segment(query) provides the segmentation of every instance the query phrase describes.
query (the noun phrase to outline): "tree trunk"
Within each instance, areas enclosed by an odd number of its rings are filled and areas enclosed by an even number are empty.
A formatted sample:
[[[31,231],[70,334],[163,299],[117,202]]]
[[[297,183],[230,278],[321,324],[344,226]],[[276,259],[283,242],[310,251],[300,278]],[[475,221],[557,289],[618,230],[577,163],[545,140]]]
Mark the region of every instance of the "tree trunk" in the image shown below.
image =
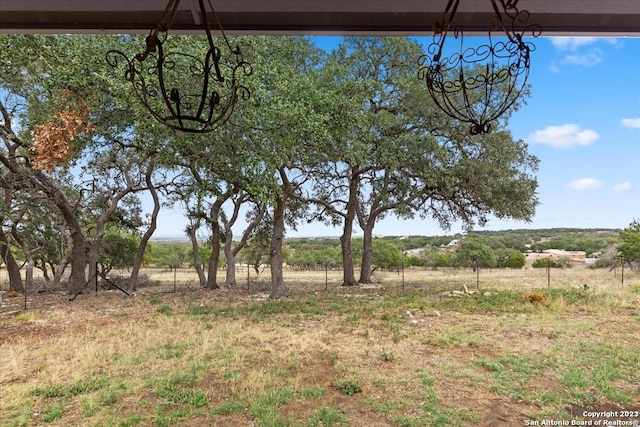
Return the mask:
[[[71,265],[70,283],[68,290],[69,294],[75,294],[83,287],[86,282],[85,270],[86,264],[85,239],[85,235],[76,217],[66,216],[63,214],[65,221],[70,228],[72,244]]]
[[[33,285],[33,271],[35,264],[33,259],[33,255],[31,250],[25,243],[18,232],[17,227],[17,223],[14,223],[11,229],[11,234],[14,240],[20,247],[25,258],[26,264],[26,272],[25,281],[24,285],[26,290],[32,289]],[[23,215],[19,215],[19,218],[23,218]]]
[[[349,197],[346,209],[346,214],[344,218],[344,224],[343,233],[340,238],[341,244],[343,264],[343,286],[356,286],[357,284],[354,271],[353,259],[351,249],[351,239],[353,228],[353,224],[356,214],[357,204],[358,180],[359,176],[353,173],[351,174],[349,188]]]
[[[41,269],[44,281],[47,283],[50,283],[51,281],[51,277],[50,279],[49,272],[47,266],[47,265],[43,260],[40,266],[37,267]],[[55,273],[55,272],[53,269],[52,271]]]
[[[216,220],[212,225],[212,233],[211,242],[212,248],[211,255],[209,260],[208,275],[206,288],[210,290],[219,289],[217,282],[217,277],[218,265],[220,257],[220,234],[221,236],[219,225]]]
[[[132,186],[128,185],[127,187],[119,191],[115,194],[113,194],[108,207],[99,217],[96,222],[96,232],[93,240],[90,245],[87,257],[89,265],[89,278],[93,278],[98,273],[96,270],[96,265],[98,258],[101,245],[104,235],[107,222],[110,220],[117,208],[119,201],[133,190]]]
[[[54,289],[60,286],[62,279],[62,277],[65,271],[69,261],[69,257],[73,252],[73,243],[70,235],[64,232],[64,230],[60,230],[61,233],[65,233],[63,235],[66,241],[66,246],[67,250],[62,254],[61,252],[61,257],[60,261],[54,271],[53,267],[52,265],[52,270],[54,275],[53,282]]]
[[[226,263],[226,271],[225,286],[229,288],[233,288],[237,286],[236,275],[236,259],[234,251],[231,250],[231,246],[225,242],[225,248],[224,248]]]
[[[285,214],[286,204],[289,196],[292,191],[290,183],[283,168],[278,169],[282,180],[282,194],[276,198],[276,205],[274,208],[274,218],[273,229],[270,247],[271,286],[271,292],[269,296],[270,299],[280,299],[288,296],[288,289],[284,286],[283,271],[283,262],[282,249],[285,227]]]
[[[197,238],[197,231],[199,228],[200,220],[197,220],[196,224],[193,224],[188,227],[188,232],[189,236],[192,246],[194,267],[196,271],[197,275],[199,279],[199,285],[201,288],[205,288],[207,284],[207,279],[203,270],[202,265],[201,259],[199,253],[199,248]]]
[[[221,250],[221,239],[222,235],[220,227],[220,212],[225,201],[230,197],[231,191],[227,191],[223,194],[219,195],[211,207],[209,215],[209,221],[212,233],[211,236],[211,248],[212,250],[209,262],[207,285],[206,287],[211,290],[219,288],[217,281],[217,273]]]
[[[71,267],[70,284],[68,288],[68,293],[72,295],[78,292],[86,283],[85,269],[86,265],[85,239],[85,235],[73,207],[69,202],[61,191],[53,185],[50,179],[40,171],[36,171],[35,175],[38,186],[56,206],[60,211],[65,223],[70,231],[72,245],[71,252]]]
[[[372,267],[372,254],[373,228],[373,223],[371,220],[371,224],[367,223],[363,228],[363,249],[359,284],[371,284]]]
[[[136,291],[137,289],[139,272],[143,263],[144,255],[148,242],[157,228],[157,219],[160,209],[160,203],[157,191],[152,181],[152,176],[155,166],[155,157],[152,156],[145,175],[146,186],[152,197],[154,205],[151,215],[151,220],[149,226],[143,235],[139,246],[136,255],[127,286],[130,291]]]
[[[93,240],[91,244],[87,253],[88,269],[88,280],[92,280],[97,275],[98,271],[96,268],[97,266],[98,253],[102,238],[104,234],[104,230],[96,230],[96,235]]]
[[[224,228],[225,234],[224,249],[225,257],[227,265],[226,270],[226,277],[225,286],[230,288],[235,287],[237,283],[236,278],[236,257],[238,253],[246,244],[249,237],[260,223],[264,216],[266,209],[264,206],[257,206],[257,213],[250,223],[246,227],[239,242],[233,247],[233,232],[232,228],[237,220],[241,206],[248,198],[245,194],[233,199],[234,205],[234,209],[231,218],[225,223]]]
[[[285,227],[284,213],[286,196],[277,197],[276,205],[274,211],[274,219],[273,230],[270,247],[271,286],[271,292],[269,296],[270,299],[278,299],[288,297],[288,291],[284,284],[283,275],[283,266],[282,245]]]
[[[9,279],[9,290],[17,292],[24,293],[24,288],[20,268],[12,254],[7,236],[0,227],[0,249],[2,258],[7,268]]]

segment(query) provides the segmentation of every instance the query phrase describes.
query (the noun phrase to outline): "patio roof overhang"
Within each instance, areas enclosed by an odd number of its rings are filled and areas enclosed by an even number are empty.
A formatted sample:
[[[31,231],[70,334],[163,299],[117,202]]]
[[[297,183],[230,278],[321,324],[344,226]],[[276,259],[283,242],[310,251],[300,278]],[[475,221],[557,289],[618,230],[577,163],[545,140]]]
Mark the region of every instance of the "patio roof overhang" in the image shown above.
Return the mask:
[[[426,35],[432,33],[432,24],[441,19],[447,0],[213,0],[216,12],[226,32],[232,34],[349,35]],[[168,0],[0,0],[0,34],[23,33],[146,33],[155,26]],[[575,36],[640,36],[640,0],[521,0],[518,6],[531,12],[530,22],[541,25],[544,35]],[[485,33],[491,8],[489,0],[469,0],[461,2],[456,18],[467,34]],[[197,0],[182,0],[171,33],[193,34],[202,33]]]

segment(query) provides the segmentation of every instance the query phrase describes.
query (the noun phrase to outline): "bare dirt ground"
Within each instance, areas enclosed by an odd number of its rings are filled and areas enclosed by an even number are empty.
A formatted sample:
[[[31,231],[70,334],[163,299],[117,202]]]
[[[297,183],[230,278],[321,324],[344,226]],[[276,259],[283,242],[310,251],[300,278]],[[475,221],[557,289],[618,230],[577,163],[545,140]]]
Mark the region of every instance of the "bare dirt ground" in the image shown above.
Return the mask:
[[[618,273],[581,269],[551,272],[551,281],[544,270],[513,271],[414,271],[376,273],[374,285],[343,289],[337,272],[287,272],[291,303],[266,301],[267,285],[255,277],[237,289],[209,291],[198,289],[191,274],[177,274],[174,293],[173,273],[161,272],[153,277],[159,284],[142,287],[131,298],[116,290],[88,290],[72,302],[62,290],[28,294],[25,312],[23,295],[2,298],[0,311],[0,388],[5,389],[4,403],[0,403],[0,425],[96,425],[275,426],[279,425],[418,426],[444,425],[523,426],[547,420],[574,422],[597,419],[583,416],[586,412],[619,413],[640,411],[640,277],[629,273],[623,287]],[[188,411],[159,392],[162,377],[190,371],[199,362],[197,387],[208,399],[205,406],[190,405]],[[485,306],[467,305],[465,300],[509,289],[523,293],[547,289],[548,284],[574,293],[555,294],[549,290],[545,307],[526,304]],[[98,374],[123,385],[107,400],[111,385],[83,394],[45,392],[54,385],[70,390],[82,380]],[[266,394],[280,390],[293,390],[293,395],[274,405],[276,418],[268,418],[259,411]],[[345,394],[338,385],[347,380],[363,388],[355,395]],[[480,292],[451,298],[442,293],[479,286]],[[632,421],[632,417],[600,417],[599,421]],[[59,417],[49,416],[58,406],[62,409]],[[583,298],[571,302],[572,294]]]

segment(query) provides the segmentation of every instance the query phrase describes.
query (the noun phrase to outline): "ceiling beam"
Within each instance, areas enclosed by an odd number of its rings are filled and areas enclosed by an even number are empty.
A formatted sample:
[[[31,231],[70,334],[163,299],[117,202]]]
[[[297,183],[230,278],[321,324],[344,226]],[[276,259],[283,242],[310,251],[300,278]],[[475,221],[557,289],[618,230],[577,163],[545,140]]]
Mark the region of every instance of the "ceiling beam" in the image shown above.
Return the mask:
[[[447,0],[215,0],[213,3],[220,21],[228,34],[327,34],[422,35],[431,34],[433,23],[440,20]],[[168,0],[0,0],[0,33],[145,33],[155,26]],[[541,25],[544,35],[623,36],[640,36],[640,0],[521,0],[518,6],[532,13],[529,22]],[[485,33],[492,6],[488,0],[467,0],[460,3],[455,23],[460,24],[466,33]],[[193,34],[203,32],[195,13],[198,9],[196,0],[182,0],[172,29],[173,33]]]

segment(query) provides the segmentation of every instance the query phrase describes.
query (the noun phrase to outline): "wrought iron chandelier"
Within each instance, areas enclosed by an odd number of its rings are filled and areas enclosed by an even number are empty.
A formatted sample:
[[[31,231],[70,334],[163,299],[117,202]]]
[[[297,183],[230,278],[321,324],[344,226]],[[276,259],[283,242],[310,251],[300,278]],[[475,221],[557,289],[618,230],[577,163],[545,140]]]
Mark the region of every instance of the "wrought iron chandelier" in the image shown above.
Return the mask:
[[[426,54],[419,59],[419,70],[418,77],[426,82],[428,89],[436,104],[450,117],[470,124],[470,135],[490,133],[492,129],[491,122],[503,115],[516,101],[525,87],[530,67],[530,53],[536,49],[532,43],[522,40],[526,32],[536,38],[541,32],[539,25],[529,24],[529,11],[517,9],[518,0],[490,0],[494,13],[489,23],[487,44],[465,48],[462,28],[453,22],[460,0],[449,0],[441,22],[436,22],[433,26],[434,35],[432,43],[428,46]],[[445,41],[451,30],[454,38],[460,41],[460,50],[448,56],[444,54]],[[503,33],[494,36],[497,31]]]
[[[144,51],[129,59],[126,54],[118,50],[107,51],[106,58],[109,65],[117,68],[123,60],[125,67],[124,78],[131,83],[136,95],[154,117],[163,124],[175,130],[194,133],[204,133],[213,131],[229,119],[238,98],[249,99],[250,93],[247,87],[242,84],[241,79],[251,75],[252,67],[243,57],[239,46],[232,47],[224,32],[210,1],[206,0],[220,30],[225,46],[231,54],[229,59],[223,58],[221,48],[215,45],[211,32],[204,0],[199,0],[199,15],[205,29],[208,46],[204,59],[182,52],[165,52],[165,43],[181,0],[170,0],[159,22],[146,38],[146,47]]]

